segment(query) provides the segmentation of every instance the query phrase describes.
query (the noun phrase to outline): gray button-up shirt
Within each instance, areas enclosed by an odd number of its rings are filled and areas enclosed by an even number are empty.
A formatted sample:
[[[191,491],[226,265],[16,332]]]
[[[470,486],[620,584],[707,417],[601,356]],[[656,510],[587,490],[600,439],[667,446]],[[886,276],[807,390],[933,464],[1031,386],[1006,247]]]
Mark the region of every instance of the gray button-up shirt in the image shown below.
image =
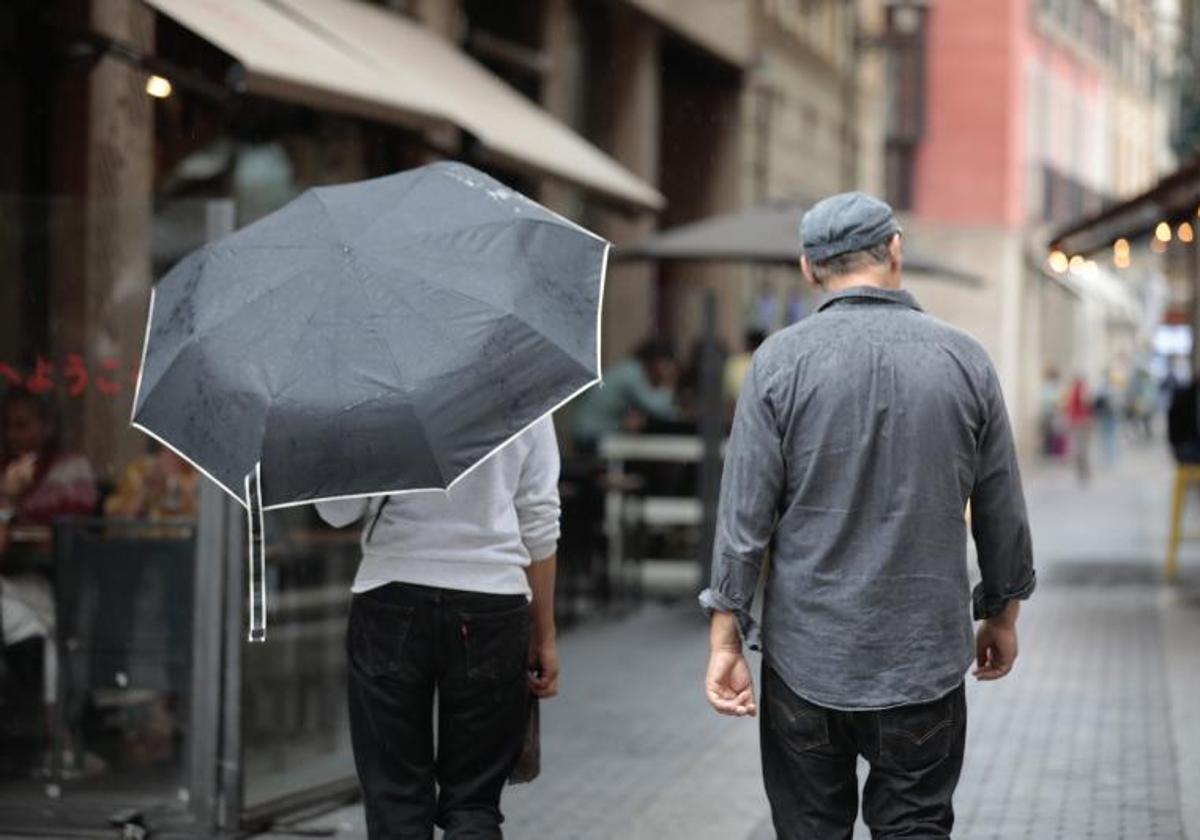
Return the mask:
[[[909,293],[861,286],[833,295],[811,317],[771,337],[755,355],[740,396],[725,459],[711,585],[700,597],[705,608],[734,612],[747,643],[757,648],[760,634],[749,613],[765,554],[770,547],[761,647],[767,661],[796,693],[816,704],[844,710],[876,709],[933,700],[958,686],[974,658],[971,598],[966,557],[967,503],[982,579],[973,596],[976,619],[995,614],[1011,599],[1029,597],[1035,584],[1029,527],[1008,417],[995,371],[981,345],[967,334],[924,313]]]

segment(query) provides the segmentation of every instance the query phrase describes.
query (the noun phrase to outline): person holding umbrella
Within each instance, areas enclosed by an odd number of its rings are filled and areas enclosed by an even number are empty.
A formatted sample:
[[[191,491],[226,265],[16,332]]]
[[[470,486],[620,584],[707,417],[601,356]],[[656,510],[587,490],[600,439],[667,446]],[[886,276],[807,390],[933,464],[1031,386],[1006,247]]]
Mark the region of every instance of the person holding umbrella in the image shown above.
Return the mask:
[[[450,838],[500,837],[499,795],[507,778],[531,778],[535,749],[522,749],[537,713],[529,697],[555,694],[558,674],[553,615],[554,559],[559,532],[558,451],[549,415],[600,380],[600,315],[609,242],[468,165],[442,161],[382,178],[309,190],[279,210],[186,256],[154,287],[131,422],[188,460],[247,510],[248,639],[264,643],[269,613],[264,512],[311,503],[335,526],[363,519],[363,560],[355,583],[347,639],[352,738],[371,837],[432,837],[435,824]],[[439,720],[435,755],[433,717],[435,693]]]
[[[351,734],[356,765],[364,793],[369,834],[373,838],[432,837],[435,823],[448,837],[501,837],[500,795],[524,742],[530,694],[543,699],[557,694],[559,677],[553,602],[560,505],[558,493],[559,456],[552,422],[547,417],[536,423],[448,490],[317,503],[318,512],[331,526],[342,527],[365,517],[362,539],[363,559],[355,579],[347,638]],[[435,693],[438,719],[435,756],[433,718]]]

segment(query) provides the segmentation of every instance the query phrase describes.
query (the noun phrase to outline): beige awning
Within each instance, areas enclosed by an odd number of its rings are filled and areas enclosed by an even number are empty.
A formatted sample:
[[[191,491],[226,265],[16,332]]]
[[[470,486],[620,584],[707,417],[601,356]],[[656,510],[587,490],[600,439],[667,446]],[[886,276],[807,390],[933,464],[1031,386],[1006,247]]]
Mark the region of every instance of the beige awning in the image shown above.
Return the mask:
[[[434,95],[414,84],[388,80],[284,11],[258,0],[144,0],[147,4],[228,53],[244,68],[246,90],[258,95],[382,121],[419,125],[452,123],[452,115],[440,107]]]
[[[478,138],[485,150],[501,161],[536,172],[549,174],[627,204],[657,210],[665,204],[663,195],[448,42],[402,16],[353,0],[275,0],[276,4],[310,21],[339,43],[359,54],[386,80],[404,81],[406,88],[416,86],[450,112],[455,123]]]
[[[144,0],[149,5],[233,56],[245,69],[246,90],[256,94],[373,119],[413,126],[451,124],[470,132],[496,160],[541,174],[548,174],[626,204],[657,210],[665,203],[660,193],[450,44],[399,15],[352,0]]]

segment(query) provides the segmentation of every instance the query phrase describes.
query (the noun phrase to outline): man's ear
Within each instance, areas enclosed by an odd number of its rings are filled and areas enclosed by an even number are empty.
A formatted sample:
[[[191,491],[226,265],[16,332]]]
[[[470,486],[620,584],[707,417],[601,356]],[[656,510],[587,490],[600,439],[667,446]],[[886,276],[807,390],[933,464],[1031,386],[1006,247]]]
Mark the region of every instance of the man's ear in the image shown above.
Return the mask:
[[[891,268],[893,272],[898,275],[901,269],[903,261],[902,237],[900,233],[896,233],[892,237],[889,243],[889,252],[892,264]]]
[[[821,288],[821,284],[816,280],[812,272],[810,263],[806,255],[801,255],[800,260],[800,267],[803,275],[809,283],[818,288]]]

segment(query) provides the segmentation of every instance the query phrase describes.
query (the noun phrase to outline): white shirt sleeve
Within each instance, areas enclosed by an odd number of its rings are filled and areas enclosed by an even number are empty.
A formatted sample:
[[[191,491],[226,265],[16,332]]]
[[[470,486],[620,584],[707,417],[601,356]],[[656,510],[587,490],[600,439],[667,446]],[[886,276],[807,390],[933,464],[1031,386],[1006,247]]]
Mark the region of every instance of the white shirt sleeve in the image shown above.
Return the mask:
[[[560,458],[553,423],[546,417],[529,429],[532,445],[522,465],[515,501],[522,542],[534,562],[545,560],[555,554],[560,533],[560,499],[558,489]]]
[[[369,500],[365,497],[318,502],[315,505],[318,513],[323,520],[332,527],[339,528],[349,525],[362,517],[368,509]]]

